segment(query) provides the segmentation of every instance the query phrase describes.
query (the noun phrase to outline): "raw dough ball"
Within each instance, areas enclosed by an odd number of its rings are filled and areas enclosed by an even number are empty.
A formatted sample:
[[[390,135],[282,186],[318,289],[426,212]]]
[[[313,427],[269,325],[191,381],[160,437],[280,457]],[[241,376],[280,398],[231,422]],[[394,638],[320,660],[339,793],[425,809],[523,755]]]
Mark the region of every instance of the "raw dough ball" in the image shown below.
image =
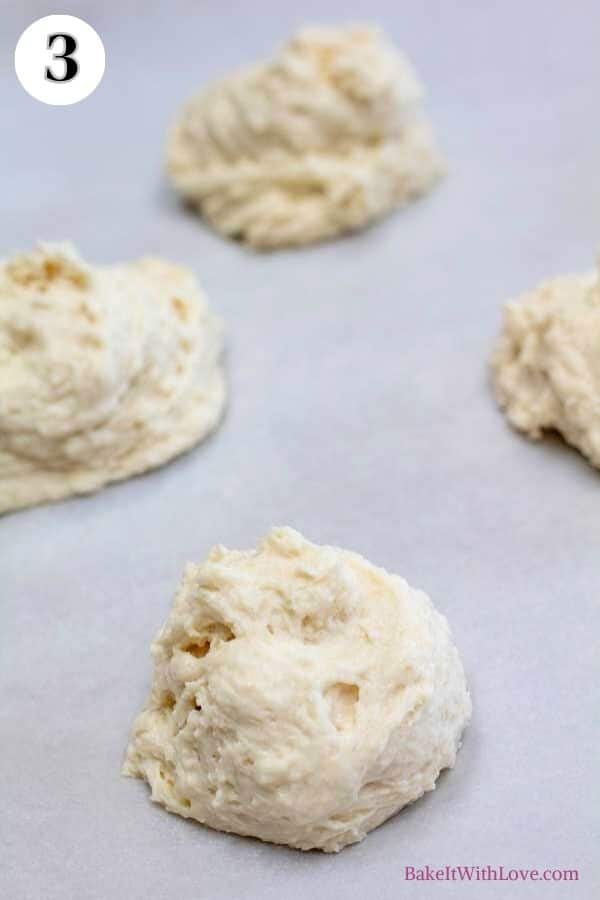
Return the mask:
[[[219,360],[222,341],[220,324],[210,313],[191,272],[157,259],[145,259],[134,263],[102,267],[87,265],[70,245],[41,245],[32,252],[0,264],[0,512],[89,491],[162,464],[202,439],[216,425],[224,405],[225,387]]]
[[[254,552],[213,549],[204,564],[188,566],[166,623],[152,647],[156,667],[148,703],[135,722],[124,768],[125,774],[145,778],[152,788],[152,799],[174,812],[216,828],[304,849],[341,850],[432,788],[442,768],[452,767],[471,708],[462,666],[445,618],[436,611],[425,594],[353,553],[310,543],[290,528],[273,529]]]
[[[502,334],[492,360],[492,372],[497,399],[512,425],[534,439],[540,439],[545,431],[556,430],[596,466],[600,468],[600,285],[592,275],[584,276],[566,276],[544,283],[535,290],[507,304]]]
[[[377,30],[366,27],[314,27],[301,30],[271,61],[234,74],[200,92],[184,108],[169,138],[167,168],[178,191],[194,204],[217,230],[262,249],[313,242],[361,227],[428,190],[444,169],[421,109],[422,90],[408,61],[381,37]]]

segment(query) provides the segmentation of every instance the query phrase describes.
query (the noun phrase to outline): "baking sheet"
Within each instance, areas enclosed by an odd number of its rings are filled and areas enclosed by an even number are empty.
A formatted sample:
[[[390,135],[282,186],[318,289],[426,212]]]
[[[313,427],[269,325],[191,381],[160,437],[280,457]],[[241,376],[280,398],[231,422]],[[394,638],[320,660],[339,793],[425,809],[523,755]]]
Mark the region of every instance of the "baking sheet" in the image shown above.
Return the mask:
[[[302,5],[270,2],[71,2],[66,11],[86,18],[104,39],[108,62],[103,82],[91,97],[74,107],[46,107],[27,96],[15,79],[11,60],[18,35],[32,20],[57,10],[47,2],[5,3],[2,10],[0,105],[3,110],[0,254],[6,255],[42,239],[73,239],[88,259],[105,262],[156,253],[194,268],[226,325],[231,399],[226,420],[212,440],[167,467],[93,496],[5,516],[0,522],[0,889],[10,898],[273,898],[283,896],[414,898],[587,898],[598,890],[598,687],[600,475],[558,441],[531,444],[510,431],[491,400],[485,367],[504,300],[554,273],[589,269],[600,239],[599,10],[595,2],[344,2],[304,0]],[[272,524],[291,524],[311,539],[354,549],[426,590],[450,620],[472,687],[475,714],[456,765],[430,794],[342,855],[304,854],[210,831],[152,806],[146,785],[118,777],[128,730],[150,684],[149,642],[164,619],[185,561],[200,559],[213,543],[250,548]],[[320,247],[260,256],[215,236],[179,205],[161,176],[165,128],[181,101],[203,81],[266,55],[303,21],[342,21],[378,20],[414,61],[429,90],[429,110],[449,161],[450,175],[429,197],[364,233]],[[417,883],[404,880],[404,867],[426,865],[579,868],[578,883]]]

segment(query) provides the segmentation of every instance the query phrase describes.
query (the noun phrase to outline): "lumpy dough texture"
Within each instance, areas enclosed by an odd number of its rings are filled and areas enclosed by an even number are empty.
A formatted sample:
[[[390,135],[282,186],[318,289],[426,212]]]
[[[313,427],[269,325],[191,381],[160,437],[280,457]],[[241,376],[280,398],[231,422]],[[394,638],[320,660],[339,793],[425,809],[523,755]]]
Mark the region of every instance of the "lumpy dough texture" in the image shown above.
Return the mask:
[[[123,772],[148,780],[154,800],[173,812],[215,828],[303,849],[338,850],[365,837],[366,833],[434,787],[441,769],[452,767],[472,708],[463,671],[446,622],[424,594],[353,553],[310,543],[291,528],[272,529],[255,551],[243,552],[216,547],[201,565],[189,565],[166,623],[152,646],[155,667],[150,697],[134,725]]]
[[[600,468],[600,284],[592,275],[560,277],[542,284],[535,290],[506,305],[502,334],[492,358],[492,373],[497,399],[512,425],[534,439],[540,439],[546,431],[557,431],[596,466]]]
[[[428,190],[441,174],[444,165],[421,109],[422,90],[409,62],[372,27],[314,27],[301,30],[271,61],[232,74],[197,94],[183,109],[168,141],[168,171],[175,186],[218,231],[263,249],[309,243],[361,227]]]
[[[129,264],[100,267],[86,264],[71,245],[44,245],[0,265],[0,512],[95,490],[103,485],[159,465],[201,440],[217,423],[224,405],[225,387],[219,360],[222,340],[220,323],[212,316],[191,272],[157,259],[145,259]]]

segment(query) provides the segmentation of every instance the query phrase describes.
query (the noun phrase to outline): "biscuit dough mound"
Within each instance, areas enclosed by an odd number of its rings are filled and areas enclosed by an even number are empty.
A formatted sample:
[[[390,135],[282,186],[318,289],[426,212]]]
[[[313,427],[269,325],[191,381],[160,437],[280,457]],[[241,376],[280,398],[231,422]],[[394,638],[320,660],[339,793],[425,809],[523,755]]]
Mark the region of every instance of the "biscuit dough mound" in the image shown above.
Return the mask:
[[[359,840],[407,804],[433,788],[441,769],[452,767],[472,708],[463,670],[445,618],[436,611],[425,594],[352,552],[311,544],[291,528],[277,528],[265,537],[257,550],[245,552],[216,547],[202,564],[188,566],[167,621],[153,644],[154,673],[150,698],[134,724],[123,773],[144,778],[151,787],[153,800],[173,812],[215,828],[307,850],[336,851]]]
[[[357,27],[312,27],[301,30],[268,62],[234,73],[197,94],[186,104],[169,136],[167,168],[175,187],[218,231],[262,249],[309,243],[362,227],[428,190],[443,172],[443,163],[421,109],[422,89],[408,60],[391,46],[375,28]]]
[[[219,361],[222,341],[220,323],[212,316],[191,272],[158,259],[145,259],[129,264],[93,267],[84,262],[71,245],[43,245],[0,265],[0,512],[95,490],[106,484],[158,466],[200,441],[215,426],[221,414],[225,395],[224,380]]]
[[[546,282],[506,306],[503,329],[491,363],[493,381],[498,402],[513,426],[534,439],[540,439],[546,431],[558,431],[568,443],[579,450],[595,467],[600,467],[600,283],[592,275],[560,277]]]

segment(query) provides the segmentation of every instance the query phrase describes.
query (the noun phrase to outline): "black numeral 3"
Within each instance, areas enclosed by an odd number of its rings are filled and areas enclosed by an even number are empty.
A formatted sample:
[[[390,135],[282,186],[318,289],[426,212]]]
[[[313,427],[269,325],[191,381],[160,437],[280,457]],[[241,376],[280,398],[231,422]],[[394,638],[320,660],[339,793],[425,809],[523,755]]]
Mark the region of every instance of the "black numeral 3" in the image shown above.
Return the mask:
[[[77,41],[72,35],[64,33],[56,33],[48,36],[47,48],[51,49],[57,39],[61,38],[64,43],[63,53],[54,53],[53,60],[63,60],[65,65],[62,77],[57,77],[52,71],[50,67],[46,67],[45,72],[45,78],[54,82],[67,82],[72,80],[77,74],[79,70],[78,62],[72,58],[77,48]]]

